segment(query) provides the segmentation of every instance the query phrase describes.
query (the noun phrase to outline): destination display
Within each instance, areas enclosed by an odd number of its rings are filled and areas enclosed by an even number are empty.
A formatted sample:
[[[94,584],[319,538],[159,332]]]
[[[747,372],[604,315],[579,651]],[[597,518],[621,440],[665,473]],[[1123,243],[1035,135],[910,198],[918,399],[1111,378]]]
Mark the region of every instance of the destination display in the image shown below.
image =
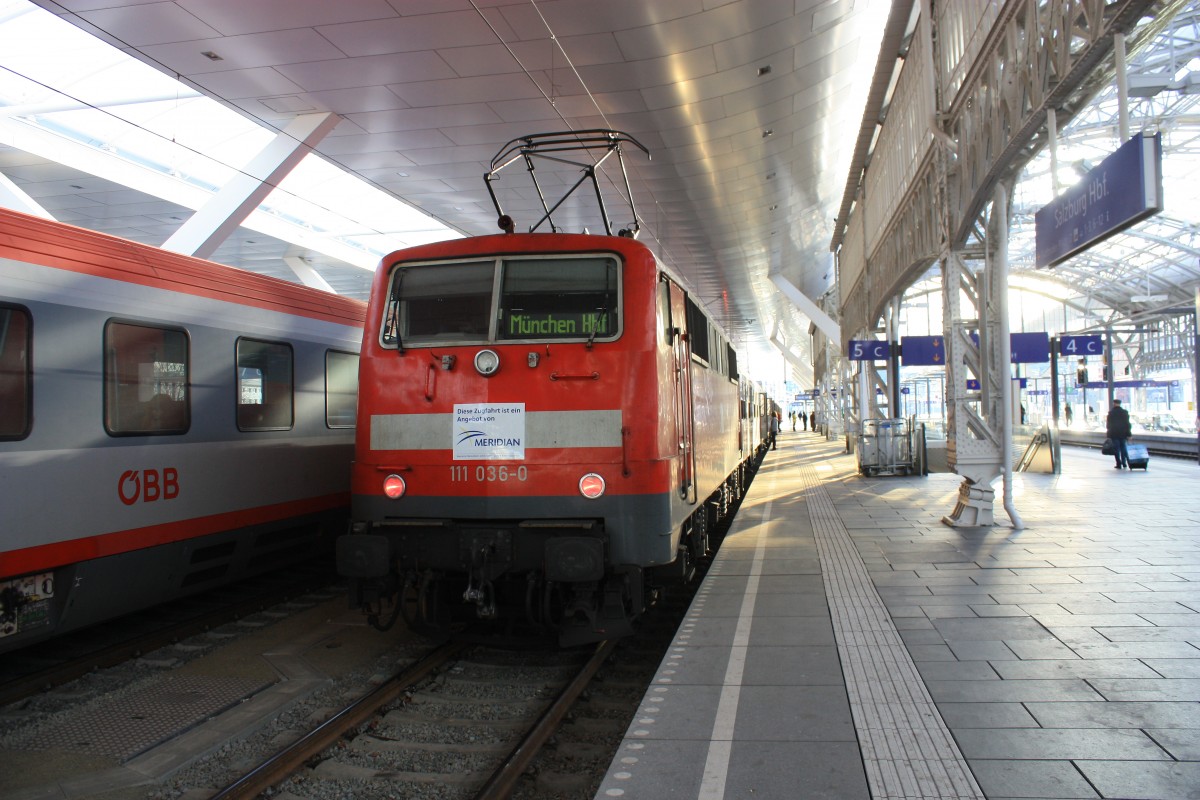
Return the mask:
[[[531,313],[519,311],[510,311],[503,323],[503,338],[512,339],[558,337],[563,338],[610,335],[612,326],[610,322],[611,314],[605,311],[587,312],[539,312]]]

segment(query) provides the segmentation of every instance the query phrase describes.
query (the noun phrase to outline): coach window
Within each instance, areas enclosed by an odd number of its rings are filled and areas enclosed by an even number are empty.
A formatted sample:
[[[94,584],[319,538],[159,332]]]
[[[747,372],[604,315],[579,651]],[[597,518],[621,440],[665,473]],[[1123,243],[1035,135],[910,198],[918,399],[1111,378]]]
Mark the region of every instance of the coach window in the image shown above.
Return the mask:
[[[584,257],[509,260],[504,263],[497,339],[505,340],[613,339],[619,334],[619,268],[615,257]]]
[[[30,432],[31,424],[31,324],[29,312],[24,308],[0,304],[0,440],[22,439]]]
[[[485,341],[489,334],[495,270],[494,261],[479,263],[445,263],[433,265],[402,266],[394,270],[381,340],[386,347],[450,342]]]
[[[237,423],[240,431],[288,430],[292,427],[294,418],[293,383],[293,353],[290,344],[239,338],[237,342]]]
[[[109,320],[104,329],[105,376],[105,425],[108,432],[115,435],[178,434],[187,432],[189,425],[189,362],[187,334],[183,330]]]
[[[355,427],[358,387],[358,371],[359,355],[331,350],[326,352],[326,423],[329,428],[351,428]]]

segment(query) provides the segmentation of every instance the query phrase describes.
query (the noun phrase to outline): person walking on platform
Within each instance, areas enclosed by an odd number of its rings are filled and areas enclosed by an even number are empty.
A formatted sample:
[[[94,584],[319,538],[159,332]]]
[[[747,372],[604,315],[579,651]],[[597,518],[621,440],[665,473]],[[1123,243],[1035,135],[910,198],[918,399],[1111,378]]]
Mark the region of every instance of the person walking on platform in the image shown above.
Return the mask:
[[[801,411],[799,415],[802,425],[802,429],[806,431],[808,430],[808,418],[807,414]]]
[[[1073,420],[1073,415],[1072,406],[1068,403],[1065,407],[1065,418],[1066,424],[1069,428],[1072,424]]]
[[[1126,441],[1131,435],[1132,431],[1128,412],[1122,407],[1120,399],[1114,399],[1112,407],[1108,413],[1106,420],[1106,436],[1111,439],[1115,448],[1114,456],[1116,461],[1115,468],[1124,469],[1128,467],[1128,457]]]
[[[815,409],[810,416],[810,430],[816,433],[817,427],[817,419]]]
[[[772,413],[770,417],[769,427],[771,450],[776,450],[776,442],[780,429],[780,419],[778,413]]]

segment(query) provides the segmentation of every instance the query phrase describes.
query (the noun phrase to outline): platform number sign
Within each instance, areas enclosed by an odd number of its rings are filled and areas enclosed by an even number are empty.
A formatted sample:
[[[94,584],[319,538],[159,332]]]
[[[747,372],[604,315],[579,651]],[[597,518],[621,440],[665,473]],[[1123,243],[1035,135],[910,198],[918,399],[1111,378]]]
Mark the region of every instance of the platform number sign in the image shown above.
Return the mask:
[[[1062,357],[1080,357],[1103,354],[1103,341],[1099,334],[1093,335],[1064,335],[1059,338],[1059,352]]]
[[[850,360],[861,361],[868,361],[887,360],[890,356],[890,343],[886,341],[872,340],[853,340],[849,341],[848,356]]]

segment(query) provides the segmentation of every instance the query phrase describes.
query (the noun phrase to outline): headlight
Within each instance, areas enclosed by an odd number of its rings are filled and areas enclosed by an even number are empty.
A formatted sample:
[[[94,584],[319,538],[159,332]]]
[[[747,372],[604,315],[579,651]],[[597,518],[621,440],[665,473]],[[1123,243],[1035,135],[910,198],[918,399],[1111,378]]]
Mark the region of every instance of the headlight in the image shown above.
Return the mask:
[[[396,474],[390,474],[383,480],[383,490],[385,495],[390,499],[398,499],[404,496],[406,489],[406,483],[402,477]]]
[[[485,377],[489,377],[497,371],[500,364],[500,360],[498,354],[494,351],[489,349],[485,349],[478,352],[474,358],[474,365],[479,374]]]
[[[606,487],[605,481],[599,474],[593,473],[587,473],[579,480],[579,490],[582,496],[588,499],[594,499],[598,498],[604,494]]]

